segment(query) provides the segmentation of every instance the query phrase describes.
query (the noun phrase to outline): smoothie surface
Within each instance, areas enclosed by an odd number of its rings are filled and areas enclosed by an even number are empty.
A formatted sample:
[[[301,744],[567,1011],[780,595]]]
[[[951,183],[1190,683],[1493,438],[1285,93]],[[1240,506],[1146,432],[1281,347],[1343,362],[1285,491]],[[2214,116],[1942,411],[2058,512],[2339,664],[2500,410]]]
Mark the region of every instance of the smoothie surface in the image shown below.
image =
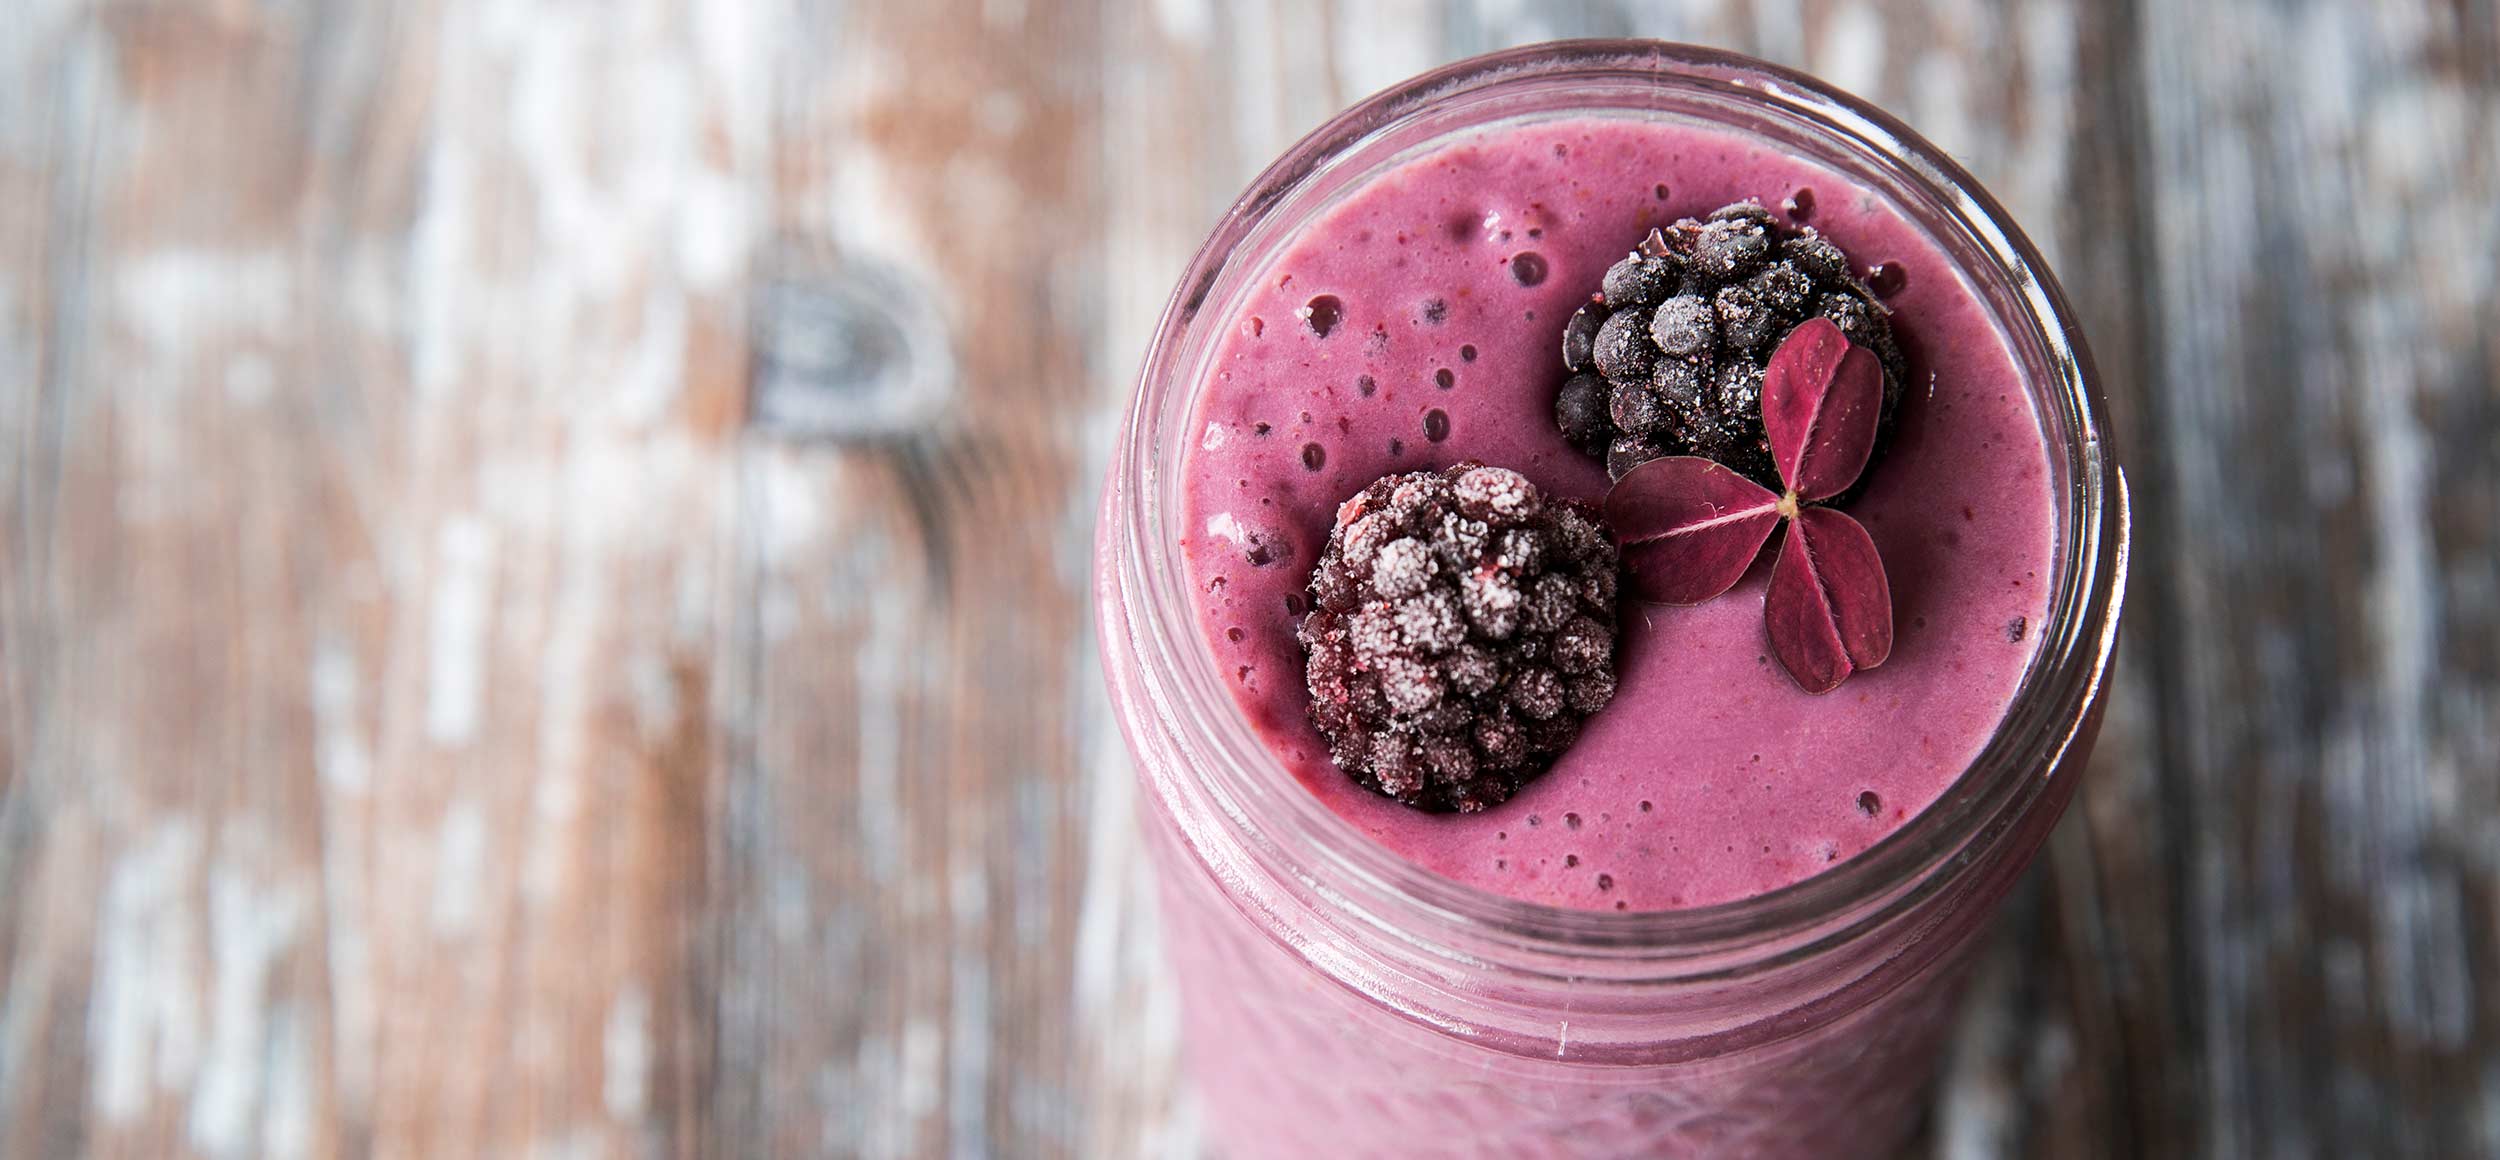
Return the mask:
[[[1946,257],[1894,209],[1836,173],[1727,131],[1673,121],[1590,118],[1519,123],[1479,131],[1377,175],[1306,225],[1277,255],[1225,326],[1199,398],[1184,475],[1183,550],[1202,630],[1243,711],[1289,773],[1361,833],[1427,869],[1502,895],[1561,906],[1622,910],[1678,909],[1739,899],[1800,881],[1868,848],[1943,795],[1992,735],[2036,647],[2055,573],[2059,495],[2040,420],[2002,334]],[[1912,369],[1894,431],[1849,510],[1874,536],[1893,586],[1896,642],[1888,662],[1819,697],[1802,693],[1768,653],[1761,598],[1772,551],[1727,595],[1691,608],[1623,604],[1615,696],[1562,759],[1505,805],[1477,815],[1423,814],[1366,791],[1335,768],[1310,723],[1296,634],[1306,582],[1339,502],[1379,476],[1473,459],[1520,470],[1551,493],[1597,501],[1609,485],[1602,466],[1566,445],[1552,422],[1562,322],[1648,229],[1749,197],[1778,210],[1802,189],[1811,208],[1784,220],[1821,229],[1864,271],[1883,262],[1903,275],[1886,304]]]

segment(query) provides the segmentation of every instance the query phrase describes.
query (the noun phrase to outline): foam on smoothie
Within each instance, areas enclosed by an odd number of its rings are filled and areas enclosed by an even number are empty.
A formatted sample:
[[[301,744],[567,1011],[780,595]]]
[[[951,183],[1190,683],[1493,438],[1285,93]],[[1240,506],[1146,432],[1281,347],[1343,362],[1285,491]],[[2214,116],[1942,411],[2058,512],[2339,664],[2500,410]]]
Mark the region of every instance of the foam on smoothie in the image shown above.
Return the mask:
[[[2054,573],[2057,492],[2043,429],[2003,336],[1943,254],[1891,207],[1837,174],[1722,130],[1668,121],[1583,119],[1516,124],[1482,132],[1378,175],[1306,227],[1269,266],[1224,332],[1201,393],[1184,478],[1184,551],[1204,633],[1244,712],[1292,776],[1370,839],[1441,875],[1516,898],[1590,909],[1665,910],[1733,900],[1800,881],[1869,847],[1939,798],[1992,734],[2034,650]],[[1760,599],[1771,553],[1729,594],[1694,608],[1625,604],[1616,697],[1554,768],[1500,808],[1470,816],[1421,814],[1363,790],[1335,768],[1310,723],[1296,636],[1306,582],[1338,503],[1380,475],[1475,459],[1520,470],[1551,492],[1595,501],[1608,487],[1602,467],[1566,445],[1552,423],[1562,322],[1648,229],[1750,196],[1778,209],[1791,200],[1862,269],[1878,265],[1912,371],[1891,442],[1849,509],[1874,535],[1895,591],[1896,643],[1888,663],[1819,698],[1802,693],[1767,652]]]

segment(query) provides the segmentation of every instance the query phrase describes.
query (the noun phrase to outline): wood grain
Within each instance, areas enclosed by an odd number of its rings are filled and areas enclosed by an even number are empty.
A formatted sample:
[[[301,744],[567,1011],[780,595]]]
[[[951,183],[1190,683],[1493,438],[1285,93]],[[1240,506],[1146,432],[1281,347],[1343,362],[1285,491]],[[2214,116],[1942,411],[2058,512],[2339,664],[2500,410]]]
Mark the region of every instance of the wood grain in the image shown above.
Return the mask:
[[[44,0],[14,11],[0,53],[0,1143],[10,1156],[825,1155],[1172,1156],[1198,1151],[1121,748],[1099,689],[1084,612],[1093,494],[1116,409],[1170,281],[1231,195],[1292,139],[1362,94],[1446,59],[1555,35],[1651,35],[1716,43],[1810,68],[1899,112],[1975,170],[2051,255],[2099,353],[2137,500],[2138,553],[2119,693],[2078,808],[2003,924],[1930,1128],[1938,1156],[2500,1155],[2500,1014],[2481,993],[2500,964],[2500,351],[2488,336],[2500,273],[2500,16],[2475,2],[1764,0],[1703,5],[961,0],[562,3]]]

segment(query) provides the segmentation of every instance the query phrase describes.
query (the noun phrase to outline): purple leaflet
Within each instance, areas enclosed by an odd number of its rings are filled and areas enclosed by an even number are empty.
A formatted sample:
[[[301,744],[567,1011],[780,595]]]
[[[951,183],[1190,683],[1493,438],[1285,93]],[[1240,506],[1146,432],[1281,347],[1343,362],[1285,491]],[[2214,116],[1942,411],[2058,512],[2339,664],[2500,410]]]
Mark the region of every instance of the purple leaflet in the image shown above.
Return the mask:
[[[1890,587],[1872,538],[1855,518],[1818,504],[1853,487],[1871,455],[1882,404],[1882,370],[1872,351],[1852,345],[1834,323],[1817,317],[1791,331],[1765,370],[1762,403],[1764,428],[1785,492],[1777,495],[1715,462],[1687,455],[1647,461],[1621,477],[1605,501],[1605,516],[1618,537],[1638,595],[1655,603],[1692,604],[1715,598],[1741,579],[1778,523],[1790,526],[1765,593],[1765,627],[1774,653],[1802,689],[1815,695],[1831,691],[1855,671],[1877,667],[1888,657],[1893,639]]]
[[[1880,423],[1883,391],[1881,365],[1872,351],[1852,344],[1830,319],[1818,317],[1795,328],[1776,350],[1765,371],[1762,407],[1764,428],[1776,469],[1790,492],[1801,502],[1818,502],[1839,494],[1854,483],[1868,462]]]
[[[1714,461],[1694,456],[1674,456],[1643,462],[1618,481],[1605,500],[1604,515],[1623,546],[1623,556],[1641,597],[1658,603],[1695,604],[1717,597],[1740,580],[1781,518],[1779,496]]]
[[[1800,686],[1812,694],[1831,691],[1857,669],[1878,667],[1890,653],[1892,627],[1889,587],[1870,535],[1854,518],[1828,507],[1802,508],[1792,520],[1765,594],[1765,623],[1773,650]]]

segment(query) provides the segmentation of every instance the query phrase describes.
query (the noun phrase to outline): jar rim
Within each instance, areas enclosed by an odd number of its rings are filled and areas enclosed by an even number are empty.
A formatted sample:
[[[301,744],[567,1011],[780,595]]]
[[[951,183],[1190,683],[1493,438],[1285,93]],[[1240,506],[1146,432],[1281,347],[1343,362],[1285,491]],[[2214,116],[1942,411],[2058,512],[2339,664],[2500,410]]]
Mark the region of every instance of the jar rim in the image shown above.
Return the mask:
[[[1105,655],[1114,680],[1135,679],[1149,704],[1123,717],[1142,764],[1165,792],[1200,797],[1213,816],[1175,819],[1203,862],[1210,842],[1235,842],[1286,891],[1404,950],[1484,968],[1603,985],[1712,977],[1788,963],[1899,913],[1946,885],[1973,848],[2010,828],[2055,779],[2075,776],[2062,757],[2082,737],[2106,679],[2126,582],[2128,529],[2124,480],[2110,452],[2098,377],[2067,302],[2036,249],[1970,174],[1889,114],[1805,74],[1722,50],[1652,41],[1584,40],[1538,44],[1459,61],[1370,96],[1313,131],[1271,164],[1227,211],[1190,264],[1161,315],[1113,456],[1100,536]],[[1307,183],[1389,131],[1434,108],[1524,82],[1563,79],[1691,86],[1776,108],[1897,166],[1994,265],[1964,276],[2000,279],[2022,307],[2017,318],[1990,306],[2015,340],[2036,342],[2055,382],[2032,384],[2036,402],[2064,419],[2067,491],[2058,584],[2038,649],[1990,740],[1942,797],[1864,852],[1810,877],[1757,895],[1690,909],[1627,912],[1582,910],[1517,899],[1434,874],[1364,836],[1291,777],[1226,690],[1196,625],[1154,470],[1187,423],[1168,423],[1172,391],[1191,396],[1197,385],[1180,374],[1184,342],[1220,280],[1251,275],[1266,255],[1236,261],[1257,227]],[[1165,761],[1146,760],[1147,740],[1170,747]],[[1126,632],[1135,652],[1113,647],[1114,632]],[[1234,891],[1239,865],[1218,871]]]

